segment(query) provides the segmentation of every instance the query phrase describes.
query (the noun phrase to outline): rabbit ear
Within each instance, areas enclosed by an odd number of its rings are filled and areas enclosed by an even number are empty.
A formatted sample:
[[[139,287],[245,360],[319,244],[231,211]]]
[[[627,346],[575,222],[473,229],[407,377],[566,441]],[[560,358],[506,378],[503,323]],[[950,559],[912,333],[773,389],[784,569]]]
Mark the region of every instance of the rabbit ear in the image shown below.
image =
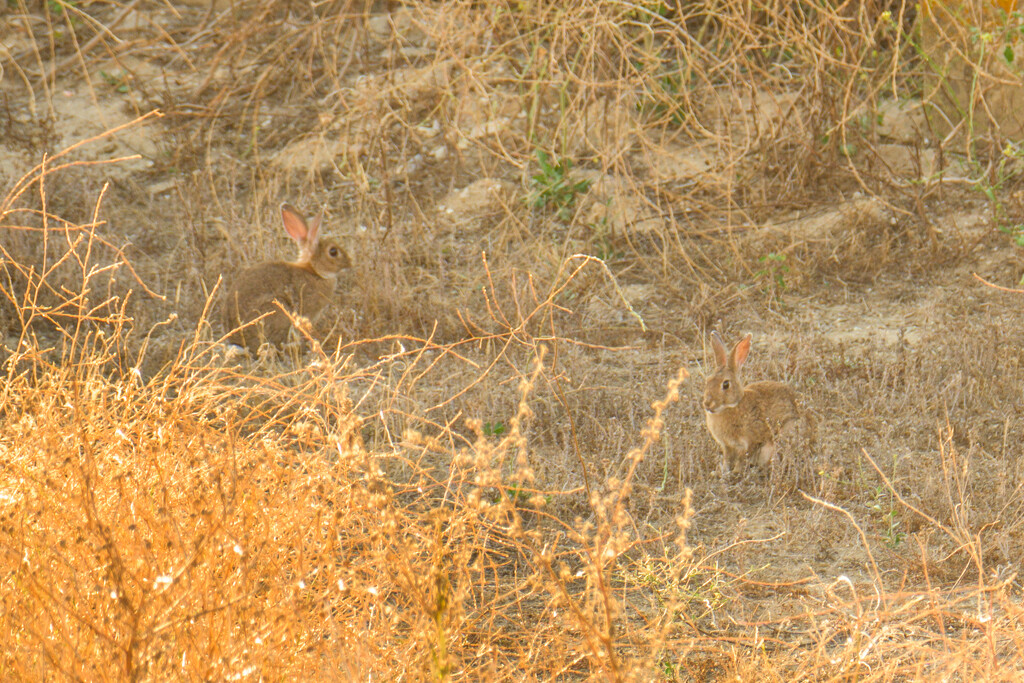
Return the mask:
[[[309,230],[307,240],[313,248],[318,243],[319,235],[319,231],[324,214],[322,209],[313,220],[309,222],[308,226]]]
[[[283,203],[281,207],[282,221],[287,232],[297,243],[300,251],[299,264],[308,264],[312,259],[315,252],[319,237],[319,230],[323,215],[322,211],[314,220],[308,223],[299,211],[287,203]]]
[[[712,345],[716,360],[720,367],[725,367],[728,361],[726,348],[721,338],[716,331],[712,331],[711,336]]]
[[[738,371],[744,363],[749,353],[752,338],[752,334],[749,333],[734,346],[730,355],[731,368]]]
[[[288,203],[283,203],[280,207],[284,226],[289,235],[297,242],[301,245],[307,242],[311,233],[315,235],[315,231],[311,230],[302,214]]]

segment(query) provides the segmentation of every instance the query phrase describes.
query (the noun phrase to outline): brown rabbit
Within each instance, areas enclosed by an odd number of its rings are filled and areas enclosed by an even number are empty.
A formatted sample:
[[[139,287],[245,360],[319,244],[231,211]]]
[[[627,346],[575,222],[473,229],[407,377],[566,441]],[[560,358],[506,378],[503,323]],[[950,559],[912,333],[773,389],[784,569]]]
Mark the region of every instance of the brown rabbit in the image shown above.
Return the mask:
[[[336,242],[318,238],[323,214],[309,222],[293,207],[286,203],[280,206],[285,231],[298,243],[300,254],[296,262],[264,262],[242,271],[227,287],[223,311],[225,327],[230,332],[229,341],[255,352],[264,340],[278,346],[286,340],[292,322],[282,309],[311,320],[331,301],[339,272],[351,265],[346,251]],[[270,314],[253,324],[248,324],[266,314]]]
[[[762,467],[770,461],[775,452],[777,438],[803,417],[809,426],[814,425],[809,415],[803,415],[798,407],[796,391],[789,385],[774,381],[760,381],[743,386],[740,370],[749,353],[752,335],[748,334],[728,352],[718,333],[713,331],[711,337],[718,368],[706,381],[703,402],[708,430],[723,451],[728,469],[732,472],[742,458],[756,458],[757,464]]]

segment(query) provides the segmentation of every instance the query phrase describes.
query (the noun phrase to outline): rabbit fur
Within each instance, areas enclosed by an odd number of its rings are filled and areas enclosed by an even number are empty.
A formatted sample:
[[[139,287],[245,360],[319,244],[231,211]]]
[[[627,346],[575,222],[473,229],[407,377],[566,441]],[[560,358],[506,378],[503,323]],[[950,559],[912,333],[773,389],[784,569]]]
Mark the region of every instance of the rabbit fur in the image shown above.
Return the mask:
[[[801,419],[813,430],[813,419],[799,408],[797,391],[787,384],[775,381],[760,381],[744,385],[742,381],[740,371],[749,354],[752,336],[748,334],[728,350],[716,331],[710,336],[718,368],[706,380],[702,403],[705,411],[707,428],[722,450],[727,471],[734,471],[742,461],[754,461],[761,467],[765,466],[775,454],[778,438],[790,432]]]
[[[323,214],[308,222],[302,214],[285,202],[280,209],[285,230],[299,246],[299,258],[293,262],[264,262],[245,269],[228,283],[224,304],[224,322],[230,342],[247,348],[254,353],[264,341],[277,346],[285,342],[292,324],[288,314],[313,320],[332,300],[339,273],[350,266],[350,258],[342,246],[333,240],[320,240],[320,230]]]

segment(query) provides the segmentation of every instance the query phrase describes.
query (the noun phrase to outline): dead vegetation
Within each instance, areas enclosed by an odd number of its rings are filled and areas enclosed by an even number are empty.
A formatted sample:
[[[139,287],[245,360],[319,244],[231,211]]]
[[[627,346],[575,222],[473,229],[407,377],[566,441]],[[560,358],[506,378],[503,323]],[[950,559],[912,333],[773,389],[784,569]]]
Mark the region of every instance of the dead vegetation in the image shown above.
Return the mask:
[[[0,678],[7,680],[350,680],[1019,680],[1022,658],[1020,566],[1024,535],[1020,250],[1024,149],[998,85],[1019,77],[1020,17],[976,8],[959,17],[933,2],[925,18],[907,3],[418,2],[13,2],[0,17],[0,340],[4,348],[0,422]],[[248,359],[227,348],[215,310],[224,277],[257,260],[290,257],[274,208],[286,200],[325,219],[355,259],[331,311],[279,352]],[[820,423],[816,448],[790,447],[767,471],[724,480],[699,402],[711,328],[756,336],[747,376],[797,385]],[[972,83],[936,79],[967,64],[978,74]]]

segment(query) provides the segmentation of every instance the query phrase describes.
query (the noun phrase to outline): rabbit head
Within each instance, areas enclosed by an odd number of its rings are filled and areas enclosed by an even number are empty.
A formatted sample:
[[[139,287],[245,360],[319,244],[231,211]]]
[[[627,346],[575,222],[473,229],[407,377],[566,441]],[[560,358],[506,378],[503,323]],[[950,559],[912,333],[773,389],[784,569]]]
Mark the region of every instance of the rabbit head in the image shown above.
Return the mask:
[[[332,239],[320,241],[320,227],[323,217],[322,211],[312,220],[307,222],[303,215],[288,203],[283,203],[281,207],[282,221],[286,231],[299,246],[299,259],[293,264],[305,268],[324,278],[336,277],[338,273],[351,265],[350,258],[344,248]]]
[[[707,413],[718,413],[724,409],[738,406],[743,396],[743,386],[740,371],[749,354],[752,337],[749,333],[733,346],[728,352],[724,343],[716,331],[711,333],[712,344],[718,367],[714,373],[709,376],[706,382],[703,399],[703,407]]]

